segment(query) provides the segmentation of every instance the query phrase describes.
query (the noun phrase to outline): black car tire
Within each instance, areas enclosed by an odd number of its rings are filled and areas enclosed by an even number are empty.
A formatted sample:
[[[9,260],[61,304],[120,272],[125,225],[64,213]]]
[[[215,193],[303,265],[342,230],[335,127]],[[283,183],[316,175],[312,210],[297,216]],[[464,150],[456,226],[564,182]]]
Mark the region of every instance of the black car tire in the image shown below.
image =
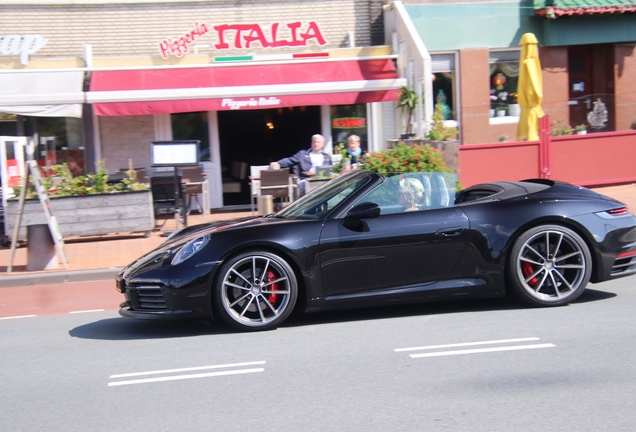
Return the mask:
[[[578,298],[585,289],[590,279],[592,268],[592,261],[589,249],[584,240],[575,232],[565,227],[557,225],[542,225],[530,229],[519,236],[515,242],[508,259],[507,271],[508,281],[515,295],[528,304],[535,306],[556,306],[566,304]]]
[[[221,267],[213,292],[213,305],[217,313],[226,323],[235,328],[244,331],[255,331],[272,329],[280,325],[290,314],[294,308],[298,294],[298,284],[294,272],[287,262],[279,256],[268,252],[260,251],[250,251],[230,258]]]

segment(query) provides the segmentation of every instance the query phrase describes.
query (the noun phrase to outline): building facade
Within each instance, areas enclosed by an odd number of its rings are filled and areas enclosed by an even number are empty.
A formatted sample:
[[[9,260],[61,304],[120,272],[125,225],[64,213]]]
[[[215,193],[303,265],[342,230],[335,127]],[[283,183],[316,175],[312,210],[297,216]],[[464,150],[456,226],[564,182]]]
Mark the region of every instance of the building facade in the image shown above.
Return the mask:
[[[367,150],[379,149],[396,134],[394,108],[397,92],[406,82],[395,69],[396,54],[384,42],[382,0],[320,0],[309,2],[299,0],[201,1],[81,1],[62,0],[34,1],[9,0],[0,3],[0,92],[0,135],[38,135],[39,157],[46,163],[67,162],[78,170],[94,171],[96,161],[103,161],[110,174],[130,166],[149,168],[152,164],[150,146],[153,141],[200,140],[199,158],[209,178],[212,208],[249,203],[249,186],[245,169],[233,170],[237,166],[263,165],[309,147],[313,133],[325,135],[328,150],[351,134],[360,135]],[[225,180],[241,184],[240,190],[224,187]]]
[[[514,141],[519,117],[515,99],[520,53],[519,42],[523,34],[530,32],[538,38],[544,90],[543,107],[557,129],[586,125],[588,132],[636,129],[636,93],[633,88],[636,77],[636,1],[618,0],[528,0],[518,1],[496,0],[476,0],[468,2],[437,0],[406,0],[391,2],[386,9],[387,40],[393,37],[402,62],[412,62],[417,73],[411,77],[409,85],[421,86],[431,113],[433,103],[442,103],[447,122],[459,126],[461,144],[491,143],[500,140]],[[417,44],[409,43],[409,37],[420,38],[419,53]],[[421,57],[426,65],[418,66]],[[422,111],[426,123],[426,113]]]

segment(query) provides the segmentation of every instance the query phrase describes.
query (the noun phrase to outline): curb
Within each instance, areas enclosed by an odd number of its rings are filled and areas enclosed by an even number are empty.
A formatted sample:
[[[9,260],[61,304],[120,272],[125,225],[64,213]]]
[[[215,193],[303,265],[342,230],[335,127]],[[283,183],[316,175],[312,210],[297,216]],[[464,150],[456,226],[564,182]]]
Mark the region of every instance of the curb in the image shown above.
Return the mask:
[[[71,282],[82,282],[113,279],[113,285],[116,276],[123,269],[119,268],[109,268],[107,269],[70,271],[58,272],[54,272],[46,274],[33,274],[10,276],[0,276],[0,288],[5,288],[34,285],[53,284],[57,284]]]

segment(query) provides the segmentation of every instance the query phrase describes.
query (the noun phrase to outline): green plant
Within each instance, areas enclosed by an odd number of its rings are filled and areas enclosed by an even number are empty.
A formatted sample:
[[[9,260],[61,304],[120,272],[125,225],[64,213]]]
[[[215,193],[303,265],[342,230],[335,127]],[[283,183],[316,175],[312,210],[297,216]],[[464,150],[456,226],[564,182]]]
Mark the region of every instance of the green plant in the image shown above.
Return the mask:
[[[506,142],[507,140],[507,135],[504,134],[499,137],[499,142]]]
[[[66,163],[52,166],[51,169],[54,175],[48,177],[42,176],[42,183],[49,197],[79,196],[96,194],[125,192],[147,190],[149,186],[137,182],[133,171],[127,171],[128,177],[124,179],[119,183],[112,185],[108,184],[108,180],[109,176],[103,162],[97,162],[97,173],[87,173],[86,175],[74,176]],[[32,176],[28,176],[27,183],[26,198],[37,198],[37,193],[33,185],[33,181]],[[20,187],[15,187],[15,193],[17,197],[20,193]]]
[[[348,151],[347,153],[347,148],[344,144],[340,143],[335,147],[334,151],[334,155],[340,155],[340,160],[333,166],[332,171],[336,173],[342,172],[344,168],[344,165],[349,158]]]
[[[434,114],[433,115],[431,127],[426,135],[426,139],[434,141],[446,141],[450,139],[458,133],[457,128],[445,126],[443,116],[443,111],[441,105],[436,105]]]
[[[551,121],[551,136],[561,136],[572,135],[573,131],[572,127],[568,124],[564,124],[561,120],[554,120],[556,121]]]
[[[416,144],[408,145],[402,142],[391,149],[367,154],[363,159],[362,164],[357,168],[385,174],[390,173],[423,172],[452,172],[452,170],[445,164],[443,152],[434,148],[429,145],[418,145]]]
[[[587,126],[584,124],[580,124],[582,125],[577,125],[575,128],[577,132],[587,131]]]
[[[504,111],[508,109],[508,107],[500,106],[498,107],[496,107],[495,110],[498,111]]]
[[[403,86],[399,95],[399,99],[397,103],[397,106],[408,113],[407,123],[406,130],[406,134],[410,134],[412,128],[411,121],[412,115],[417,107],[419,100],[417,93],[413,90],[405,86]]]

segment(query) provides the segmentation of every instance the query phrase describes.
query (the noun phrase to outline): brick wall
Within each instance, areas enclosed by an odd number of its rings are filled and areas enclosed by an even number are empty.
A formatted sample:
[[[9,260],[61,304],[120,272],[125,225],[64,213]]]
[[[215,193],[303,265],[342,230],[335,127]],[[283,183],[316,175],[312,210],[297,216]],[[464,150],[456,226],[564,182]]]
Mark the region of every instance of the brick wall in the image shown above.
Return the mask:
[[[490,108],[489,77],[489,53],[487,48],[460,49],[459,61],[460,67],[460,81],[459,85],[461,98],[461,139],[463,144],[470,144],[488,142],[492,142],[489,133],[489,112]]]
[[[616,130],[624,130],[632,128],[632,124],[636,125],[636,48],[633,46],[617,46],[614,50],[615,63],[614,77],[616,101]]]
[[[107,169],[109,173],[115,173],[121,168],[128,168],[128,159],[132,158],[134,167],[150,167],[150,142],[155,139],[154,124],[154,120],[153,116],[129,116],[127,117],[100,117],[99,121],[100,125],[100,137],[102,152],[102,156],[105,161]]]
[[[159,56],[158,43],[165,38],[178,38],[194,28],[194,22],[205,23],[209,25],[244,23],[256,23],[266,26],[274,22],[285,23],[297,21],[317,21],[328,43],[323,49],[335,48],[348,46],[347,31],[354,31],[357,46],[371,46],[371,23],[373,22],[374,41],[383,34],[381,16],[381,0],[283,0],[273,1],[261,0],[239,1],[219,0],[221,1],[129,4],[37,5],[0,5],[0,27],[3,35],[15,34],[21,35],[38,33],[48,39],[47,44],[30,58],[39,59],[83,57],[83,44],[91,44],[94,57]],[[230,55],[248,52],[272,52],[265,49],[215,51],[211,48],[200,48],[199,53],[205,55]],[[211,32],[196,40],[197,44],[214,44],[218,42]],[[277,48],[276,52],[308,50],[314,47]],[[279,30],[280,37],[286,36],[286,27],[281,26]]]
[[[569,124],[569,107],[568,102],[569,98],[568,85],[568,51],[567,47],[539,47],[539,55],[542,67],[543,87],[543,94],[544,96],[542,106],[545,113],[549,115],[552,121],[560,121],[564,124]]]

